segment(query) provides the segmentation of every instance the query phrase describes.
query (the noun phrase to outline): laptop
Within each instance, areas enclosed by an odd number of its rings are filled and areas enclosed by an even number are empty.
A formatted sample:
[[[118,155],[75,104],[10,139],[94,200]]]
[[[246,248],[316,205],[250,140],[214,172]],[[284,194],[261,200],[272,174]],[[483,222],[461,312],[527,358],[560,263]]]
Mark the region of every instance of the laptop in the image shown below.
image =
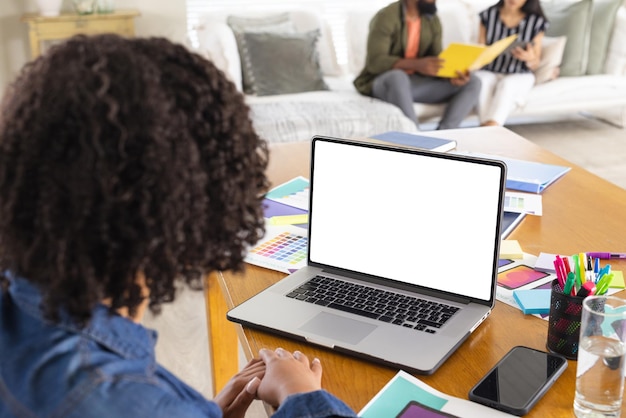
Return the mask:
[[[229,311],[227,316],[230,321],[304,341],[340,352],[415,373],[432,374],[489,315],[495,303],[500,234],[507,166],[501,161],[394,146],[319,136],[312,137],[307,265]]]

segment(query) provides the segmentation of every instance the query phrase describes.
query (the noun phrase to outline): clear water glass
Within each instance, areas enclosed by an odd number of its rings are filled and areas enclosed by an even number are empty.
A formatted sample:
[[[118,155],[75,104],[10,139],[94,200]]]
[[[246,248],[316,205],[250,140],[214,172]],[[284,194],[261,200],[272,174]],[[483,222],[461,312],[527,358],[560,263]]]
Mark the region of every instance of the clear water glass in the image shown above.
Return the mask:
[[[574,404],[574,413],[578,418],[605,417],[620,417],[624,386],[626,343],[626,300],[611,296],[591,296],[584,299],[583,306],[576,378],[576,390]]]

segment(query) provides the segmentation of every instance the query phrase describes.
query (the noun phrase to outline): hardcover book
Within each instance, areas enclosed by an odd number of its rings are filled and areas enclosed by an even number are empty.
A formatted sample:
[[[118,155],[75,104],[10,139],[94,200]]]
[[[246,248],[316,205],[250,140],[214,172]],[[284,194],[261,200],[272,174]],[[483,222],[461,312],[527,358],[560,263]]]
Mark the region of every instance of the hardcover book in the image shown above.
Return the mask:
[[[368,138],[398,145],[407,146],[434,151],[445,152],[454,149],[457,144],[455,140],[437,138],[396,131],[387,132],[371,136]]]
[[[445,60],[444,66],[438,71],[437,76],[440,77],[452,78],[457,77],[457,71],[463,72],[477,70],[490,63],[509,48],[517,38],[517,33],[506,38],[500,40],[490,45],[451,43],[445,50],[440,53],[439,57]]]

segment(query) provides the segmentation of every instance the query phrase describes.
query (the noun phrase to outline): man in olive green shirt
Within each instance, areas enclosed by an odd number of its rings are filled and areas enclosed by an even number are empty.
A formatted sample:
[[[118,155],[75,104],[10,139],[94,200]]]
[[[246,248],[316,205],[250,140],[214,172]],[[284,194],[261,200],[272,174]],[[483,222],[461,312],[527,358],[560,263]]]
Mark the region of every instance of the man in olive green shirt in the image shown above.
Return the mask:
[[[481,81],[473,75],[458,72],[458,78],[440,78],[435,76],[444,62],[438,56],[442,49],[442,25],[436,14],[436,0],[399,0],[380,10],[371,20],[367,44],[367,56],[364,68],[354,81],[355,88],[362,94],[374,97],[396,105],[420,127],[413,106],[413,102],[426,103],[448,103],[444,114],[439,123],[438,129],[457,128],[478,102]]]

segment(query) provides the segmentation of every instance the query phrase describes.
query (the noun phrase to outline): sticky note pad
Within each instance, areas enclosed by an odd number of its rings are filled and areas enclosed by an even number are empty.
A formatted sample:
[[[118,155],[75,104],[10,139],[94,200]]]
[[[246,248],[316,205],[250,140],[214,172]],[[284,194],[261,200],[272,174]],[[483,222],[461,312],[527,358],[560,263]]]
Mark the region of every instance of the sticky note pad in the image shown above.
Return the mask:
[[[308,214],[299,214],[295,215],[272,216],[269,220],[270,225],[280,225],[299,224],[303,224],[308,223]]]
[[[609,288],[618,288],[622,289],[626,287],[624,276],[622,271],[613,271],[611,272],[615,275],[614,276],[609,286]]]
[[[555,258],[556,260],[556,254],[546,253],[541,252],[537,258],[533,269],[537,270],[542,271],[550,273],[556,273],[554,263]]]
[[[514,298],[520,307],[524,314],[548,314],[550,309],[550,299],[551,289],[530,289],[526,290],[517,290],[513,291]]]
[[[519,243],[517,240],[502,240],[500,247],[500,258],[519,259],[523,259],[523,252]]]

